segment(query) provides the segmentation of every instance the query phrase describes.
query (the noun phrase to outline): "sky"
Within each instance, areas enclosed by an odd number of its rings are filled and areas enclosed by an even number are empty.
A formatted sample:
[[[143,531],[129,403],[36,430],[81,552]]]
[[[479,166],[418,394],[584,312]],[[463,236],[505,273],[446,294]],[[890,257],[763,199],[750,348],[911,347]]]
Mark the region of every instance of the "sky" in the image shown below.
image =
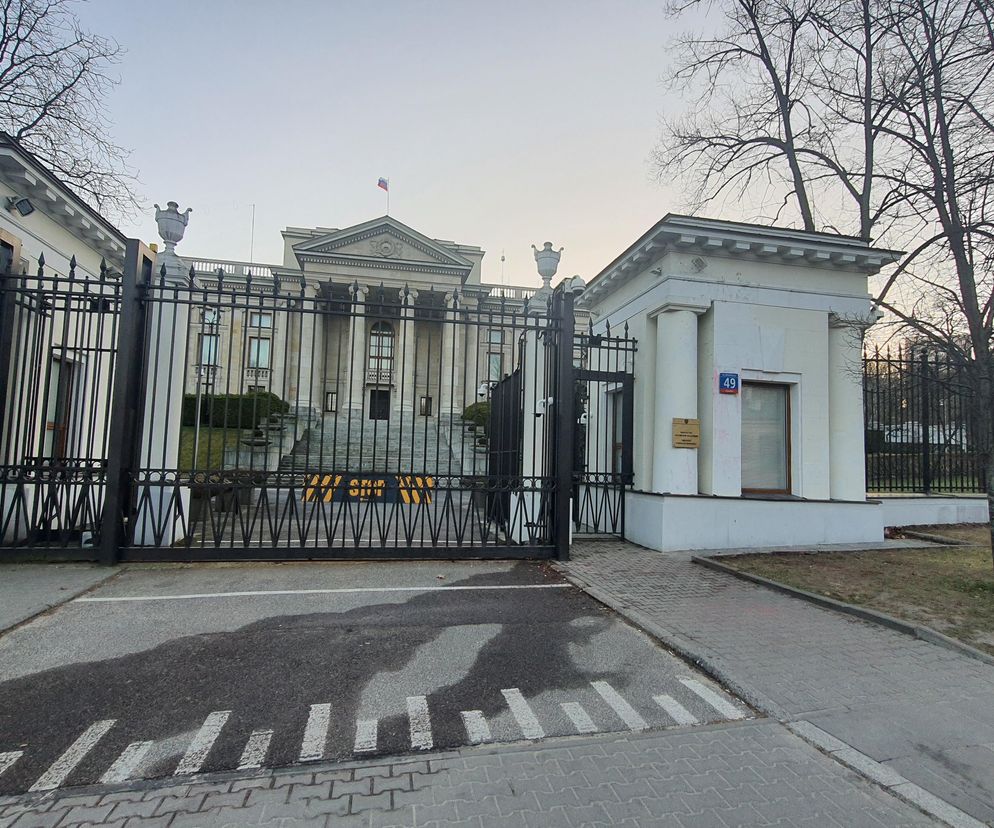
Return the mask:
[[[153,204],[173,200],[193,210],[180,255],[275,263],[282,260],[282,227],[346,227],[386,213],[386,197],[376,185],[380,175],[390,179],[390,215],[429,236],[483,247],[483,281],[522,285],[539,284],[531,249],[547,240],[565,248],[559,273],[589,279],[667,212],[686,208],[678,188],[656,182],[649,157],[658,140],[661,116],[682,110],[686,103],[661,83],[673,24],[664,16],[662,0],[502,0],[498,3],[475,0],[172,0],[92,0],[76,9],[84,27],[115,39],[128,51],[115,70],[121,81],[107,100],[115,140],[130,150],[146,209],[132,221],[118,222],[123,232],[156,242]]]

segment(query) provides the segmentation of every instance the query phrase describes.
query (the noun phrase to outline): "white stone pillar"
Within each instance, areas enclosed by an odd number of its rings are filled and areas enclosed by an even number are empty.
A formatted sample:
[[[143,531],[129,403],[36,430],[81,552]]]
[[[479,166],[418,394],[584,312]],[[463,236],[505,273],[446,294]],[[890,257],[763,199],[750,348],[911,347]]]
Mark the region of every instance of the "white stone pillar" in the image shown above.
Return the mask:
[[[830,486],[830,496],[832,500],[861,501],[866,499],[863,395],[861,354],[862,348],[861,326],[831,315],[829,320],[828,359]]]
[[[456,353],[455,336],[457,325],[455,321],[458,317],[459,295],[456,290],[445,295],[446,309],[442,330],[442,341],[440,359],[439,393],[440,399],[439,416],[450,416],[454,410],[456,384],[461,381],[457,368],[454,368]]]
[[[368,292],[368,287],[355,283],[349,288],[353,303],[351,308],[348,358],[349,362],[348,377],[348,399],[344,401],[344,406],[356,409],[362,409],[365,384],[366,356],[366,330],[365,303]]]
[[[152,297],[158,300],[149,303],[147,338],[149,344],[142,437],[139,462],[143,468],[164,470],[167,479],[174,479],[178,468],[187,342],[189,337],[190,289],[189,269],[168,245],[157,258],[157,274],[153,280]],[[160,474],[152,472],[146,492],[139,488],[134,540],[136,546],[169,546],[184,539],[190,523],[189,486],[164,483],[159,486]]]
[[[679,305],[663,306],[656,316],[656,361],[652,479],[652,490],[659,493],[698,494],[698,450],[693,448],[674,448],[672,433],[673,420],[677,418],[698,419],[698,372],[697,317],[704,309]]]
[[[292,380],[298,385],[295,400],[297,412],[302,415],[310,414],[311,409],[321,406],[322,402],[318,396],[319,374],[321,367],[320,353],[316,349],[315,331],[317,321],[315,315],[316,300],[313,289],[307,289],[299,299],[301,306],[297,315],[299,320],[297,328],[298,349],[297,370]]]
[[[416,387],[415,368],[416,344],[414,307],[419,291],[406,288],[399,291],[400,307],[400,320],[399,352],[401,360],[400,369],[402,375],[397,376],[396,358],[394,368],[394,383],[399,393],[401,411],[405,414],[414,412]]]

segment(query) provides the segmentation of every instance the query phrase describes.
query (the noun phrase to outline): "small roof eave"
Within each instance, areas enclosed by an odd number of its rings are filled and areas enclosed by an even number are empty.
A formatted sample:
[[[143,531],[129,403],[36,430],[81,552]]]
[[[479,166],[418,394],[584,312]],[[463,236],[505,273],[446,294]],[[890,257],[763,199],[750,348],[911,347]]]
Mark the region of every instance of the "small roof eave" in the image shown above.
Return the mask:
[[[671,250],[696,251],[704,254],[790,263],[806,260],[819,267],[872,274],[901,258],[903,252],[873,247],[861,239],[831,233],[815,232],[672,214],[667,214],[590,281],[578,304],[588,306],[597,299],[611,293],[637,273],[642,272],[647,264]]]

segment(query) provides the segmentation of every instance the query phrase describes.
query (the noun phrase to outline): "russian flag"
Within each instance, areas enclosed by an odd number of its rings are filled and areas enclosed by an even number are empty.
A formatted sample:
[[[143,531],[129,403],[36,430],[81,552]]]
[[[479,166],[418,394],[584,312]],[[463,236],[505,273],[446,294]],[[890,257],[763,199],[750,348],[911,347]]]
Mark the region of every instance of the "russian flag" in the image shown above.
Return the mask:
[[[385,191],[389,191],[389,179],[382,177],[381,176],[378,180],[377,186]]]

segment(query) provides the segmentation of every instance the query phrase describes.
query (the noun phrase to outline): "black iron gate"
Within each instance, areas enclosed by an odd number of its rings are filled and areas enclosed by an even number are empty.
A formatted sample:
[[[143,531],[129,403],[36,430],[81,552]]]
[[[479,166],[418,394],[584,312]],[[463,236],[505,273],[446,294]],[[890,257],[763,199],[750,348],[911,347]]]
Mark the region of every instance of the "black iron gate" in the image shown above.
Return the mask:
[[[630,400],[630,354],[620,338],[575,333],[574,295],[561,289],[524,300],[490,297],[484,287],[415,292],[404,285],[307,284],[261,269],[198,275],[164,253],[156,267],[132,240],[124,274],[51,271],[41,261],[36,275],[4,276],[0,290],[0,556],[122,560],[223,560],[317,558],[548,557],[568,554],[572,515],[574,528],[619,532],[623,515],[620,492],[631,472],[603,452],[615,394]]]
[[[624,536],[625,492],[633,483],[634,381],[634,359],[638,344],[629,336],[627,322],[620,335],[613,335],[608,324],[603,333],[595,335],[592,324],[585,333],[576,337],[574,348],[574,410],[576,421],[573,445],[572,517],[575,534],[604,534]]]

